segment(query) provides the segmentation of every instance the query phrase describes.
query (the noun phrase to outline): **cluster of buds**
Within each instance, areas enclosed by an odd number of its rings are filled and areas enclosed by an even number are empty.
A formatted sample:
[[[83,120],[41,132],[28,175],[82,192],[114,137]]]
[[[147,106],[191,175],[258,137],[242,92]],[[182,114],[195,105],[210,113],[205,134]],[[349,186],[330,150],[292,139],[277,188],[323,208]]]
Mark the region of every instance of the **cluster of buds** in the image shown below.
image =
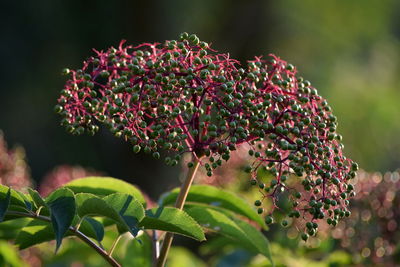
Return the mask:
[[[303,236],[303,240],[317,231],[315,220],[326,219],[334,225],[342,218],[349,215],[348,198],[354,194],[349,180],[355,177],[357,165],[342,154],[341,136],[336,133],[337,120],[327,103],[310,83],[297,75],[296,67],[271,54],[268,60],[258,57],[248,62],[247,67],[241,67],[238,61],[230,58],[229,54],[219,53],[193,34],[182,33],[178,41],[173,40],[163,43],[146,43],[133,47],[121,42],[118,48],[111,48],[106,51],[96,51],[96,56],[89,58],[79,70],[64,70],[70,77],[61,93],[56,110],[63,117],[62,123],[71,134],[94,133],[99,129],[98,124],[104,124],[117,137],[121,137],[130,142],[135,152],[151,153],[156,159],[160,158],[159,150],[168,151],[165,161],[168,165],[177,165],[183,154],[188,153],[201,160],[208,176],[212,176],[215,169],[231,158],[231,153],[243,144],[249,145],[248,153],[254,161],[245,169],[250,175],[251,183],[259,186],[264,198],[255,203],[260,206],[266,197],[276,200],[283,191],[289,191],[293,198],[293,207],[289,215],[297,218],[309,213],[312,227]],[[286,186],[290,174],[296,174],[302,181],[304,194]],[[275,178],[266,184],[257,181],[257,173],[262,169],[270,172]],[[266,222],[272,222],[272,217],[266,216]],[[190,161],[188,167],[194,166]]]
[[[0,131],[0,183],[11,187],[15,189],[24,191],[27,187],[31,186],[31,181],[30,176],[29,169],[25,160],[25,152],[21,147],[17,147],[13,150],[9,150],[5,141],[2,133]]]

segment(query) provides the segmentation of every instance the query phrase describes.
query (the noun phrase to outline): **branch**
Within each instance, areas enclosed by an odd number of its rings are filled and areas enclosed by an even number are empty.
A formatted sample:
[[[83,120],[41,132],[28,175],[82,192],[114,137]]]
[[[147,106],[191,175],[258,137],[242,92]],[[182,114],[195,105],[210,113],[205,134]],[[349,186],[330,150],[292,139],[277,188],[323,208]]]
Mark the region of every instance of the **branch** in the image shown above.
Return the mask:
[[[121,265],[113,258],[104,249],[99,246],[88,237],[76,228],[77,227],[69,226],[69,231],[73,233],[73,234],[91,247],[99,253],[111,266],[116,267],[121,267]],[[28,213],[16,211],[7,211],[7,213],[6,214],[15,216],[24,217],[28,217],[51,223],[52,221],[50,217],[34,214],[36,213]]]

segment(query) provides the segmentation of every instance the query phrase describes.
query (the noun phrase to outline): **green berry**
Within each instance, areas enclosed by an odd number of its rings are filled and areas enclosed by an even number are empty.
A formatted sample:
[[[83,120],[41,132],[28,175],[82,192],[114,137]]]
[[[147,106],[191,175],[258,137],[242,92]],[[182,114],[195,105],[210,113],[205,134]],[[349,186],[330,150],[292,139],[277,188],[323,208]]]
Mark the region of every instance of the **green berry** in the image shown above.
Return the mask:
[[[64,108],[60,105],[56,105],[54,108],[54,111],[57,113],[61,113],[63,109]]]
[[[160,153],[159,152],[155,152],[151,155],[156,159],[160,159]]]
[[[306,233],[303,233],[301,236],[302,240],[307,241],[309,237],[310,236]]]
[[[138,145],[135,145],[133,148],[133,152],[135,153],[139,153],[141,149],[142,148]]]
[[[68,75],[70,72],[71,71],[67,68],[64,68],[62,71],[62,75]]]
[[[273,218],[270,216],[266,216],[265,221],[266,225],[267,223],[268,225],[273,223]]]
[[[246,173],[250,173],[252,169],[252,167],[250,166],[246,166],[244,170]]]

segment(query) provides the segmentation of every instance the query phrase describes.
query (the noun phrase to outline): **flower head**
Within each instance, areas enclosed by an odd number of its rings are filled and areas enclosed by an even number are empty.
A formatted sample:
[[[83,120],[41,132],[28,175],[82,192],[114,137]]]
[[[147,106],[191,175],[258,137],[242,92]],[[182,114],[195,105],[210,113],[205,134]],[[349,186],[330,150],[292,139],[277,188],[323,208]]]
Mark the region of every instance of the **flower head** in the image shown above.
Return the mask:
[[[212,50],[207,43],[200,41],[196,35],[183,33],[178,41],[168,41],[163,44],[147,43],[134,47],[121,42],[118,48],[111,48],[105,51],[96,51],[96,56],[89,58],[79,70],[64,70],[70,77],[61,93],[56,109],[63,117],[62,123],[72,134],[81,134],[85,131],[92,135],[99,129],[98,124],[104,124],[116,137],[122,137],[131,143],[135,152],[152,153],[155,158],[160,158],[159,149],[171,153],[164,159],[168,165],[176,165],[184,153],[188,152],[200,159],[210,177],[213,170],[229,159],[238,146],[245,143],[249,145],[249,155],[253,157],[253,163],[246,169],[251,175],[252,183],[257,184],[257,173],[261,168],[270,172],[275,178],[266,185],[259,183],[264,196],[274,199],[283,191],[289,190],[285,183],[291,173],[301,177],[305,193],[293,192],[293,209],[289,216],[300,217],[301,212],[311,214],[311,221],[328,217],[334,225],[338,219],[347,215],[348,196],[352,194],[353,188],[348,183],[355,175],[357,165],[342,154],[341,136],[336,133],[337,121],[326,101],[318,93],[309,82],[298,76],[294,66],[273,55],[267,60],[257,57],[249,62],[245,68],[227,54]]]

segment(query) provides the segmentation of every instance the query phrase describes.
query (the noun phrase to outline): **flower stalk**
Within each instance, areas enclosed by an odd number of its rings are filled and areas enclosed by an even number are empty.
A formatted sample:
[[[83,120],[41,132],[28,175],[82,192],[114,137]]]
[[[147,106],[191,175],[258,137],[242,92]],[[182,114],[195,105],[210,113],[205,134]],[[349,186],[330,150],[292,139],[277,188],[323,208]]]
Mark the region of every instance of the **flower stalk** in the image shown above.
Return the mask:
[[[200,158],[195,158],[197,157],[193,156],[193,166],[189,169],[185,180],[182,185],[178,196],[175,205],[175,207],[181,210],[183,209],[185,202],[191,186],[200,164]],[[157,267],[161,267],[165,266],[166,261],[168,254],[170,248],[173,240],[174,234],[169,232],[167,232],[165,236],[160,254],[156,265]]]

